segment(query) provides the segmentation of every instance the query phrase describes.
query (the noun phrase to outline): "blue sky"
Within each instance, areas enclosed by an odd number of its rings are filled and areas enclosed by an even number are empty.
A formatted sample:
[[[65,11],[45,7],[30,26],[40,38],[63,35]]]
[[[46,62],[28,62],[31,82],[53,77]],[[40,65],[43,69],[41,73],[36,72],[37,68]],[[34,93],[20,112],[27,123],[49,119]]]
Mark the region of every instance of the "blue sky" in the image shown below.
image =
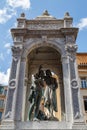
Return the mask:
[[[42,14],[44,10],[48,10],[51,15],[57,18],[63,18],[65,13],[66,12],[68,11],[73,18],[73,26],[79,27],[79,31],[76,43],[77,43],[78,47],[78,52],[87,52],[87,45],[86,41],[87,33],[87,0],[82,1],[82,0],[45,0],[0,0],[0,84],[6,84],[8,83],[8,79],[10,70],[11,62],[11,47],[13,42],[12,39],[10,32],[10,29],[14,27],[16,27],[16,19],[21,16],[20,15],[23,11],[26,15],[26,18],[29,19],[35,18],[35,17],[40,15]]]

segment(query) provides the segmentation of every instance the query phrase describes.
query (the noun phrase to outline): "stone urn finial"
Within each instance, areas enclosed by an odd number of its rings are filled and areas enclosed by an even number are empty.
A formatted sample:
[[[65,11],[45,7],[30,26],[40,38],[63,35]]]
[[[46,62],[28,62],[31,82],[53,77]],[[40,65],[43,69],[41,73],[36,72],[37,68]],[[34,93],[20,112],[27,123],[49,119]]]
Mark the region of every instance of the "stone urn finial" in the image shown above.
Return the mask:
[[[21,17],[25,17],[25,13],[21,13],[20,17],[21,15]]]
[[[66,12],[64,16],[65,17],[70,17],[70,16],[69,12]]]
[[[47,10],[45,10],[42,15],[50,16],[49,15],[49,14]]]

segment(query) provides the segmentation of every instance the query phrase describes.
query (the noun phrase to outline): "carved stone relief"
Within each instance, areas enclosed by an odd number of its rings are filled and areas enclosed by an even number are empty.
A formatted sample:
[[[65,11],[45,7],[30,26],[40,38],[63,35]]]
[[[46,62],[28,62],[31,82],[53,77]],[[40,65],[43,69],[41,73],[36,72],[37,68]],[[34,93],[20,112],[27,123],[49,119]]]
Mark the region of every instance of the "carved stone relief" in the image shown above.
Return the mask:
[[[78,88],[78,84],[76,79],[73,79],[71,82],[71,84],[73,89],[77,89]]]
[[[70,53],[72,53],[76,52],[78,47],[77,46],[76,44],[72,45],[73,44],[68,44],[65,46],[65,50]]]
[[[9,88],[11,89],[15,89],[16,85],[16,79],[13,79],[9,81]]]
[[[75,38],[72,34],[71,36],[66,36],[66,43],[75,43]]]
[[[31,24],[27,25],[28,30],[29,29],[31,29],[40,30],[38,29],[43,30],[50,29],[50,30],[54,29],[58,29],[62,27],[64,25],[60,23],[61,24],[54,24],[56,23],[52,24],[48,24],[50,23],[46,24],[39,23],[37,24]]]
[[[76,53],[78,46],[75,44],[66,44],[65,46],[66,54],[69,56],[70,60],[74,62],[76,58]]]
[[[10,78],[11,76],[10,80],[11,80],[16,78],[16,73],[18,61],[20,57],[22,50],[22,46],[17,46],[19,47],[13,46],[12,47],[13,59],[12,64],[11,73]]]
[[[15,36],[13,40],[15,41],[13,42],[22,42],[23,40],[23,36],[17,36],[16,37]]]
[[[44,35],[42,37],[42,42],[46,42],[47,41],[47,37],[48,36]]]
[[[21,46],[23,45],[20,45],[16,46],[12,46],[12,49],[11,47],[13,55],[19,56],[19,55],[21,52],[23,47]]]

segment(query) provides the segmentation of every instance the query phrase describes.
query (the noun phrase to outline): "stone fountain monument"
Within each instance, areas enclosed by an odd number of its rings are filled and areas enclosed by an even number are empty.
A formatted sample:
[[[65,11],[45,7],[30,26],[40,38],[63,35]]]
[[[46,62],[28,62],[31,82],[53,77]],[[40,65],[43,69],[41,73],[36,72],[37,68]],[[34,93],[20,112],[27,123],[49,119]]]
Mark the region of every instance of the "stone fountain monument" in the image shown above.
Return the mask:
[[[78,80],[78,75],[76,59],[76,53],[77,49],[76,40],[78,32],[78,28],[72,26],[73,22],[73,18],[70,16],[68,12],[66,13],[65,14],[63,19],[57,19],[49,14],[47,10],[40,16],[39,16],[32,20],[29,20],[25,18],[25,14],[23,12],[21,15],[17,20],[17,27],[11,29],[11,33],[13,38],[12,55],[12,60],[11,71],[9,79],[8,91],[4,115],[1,124],[0,129],[10,129],[15,130],[15,129],[19,130],[28,129],[81,129],[87,129],[86,125],[85,125],[83,116],[81,108],[80,95],[80,90]],[[28,118],[28,112],[31,104],[28,100],[30,91],[31,91],[31,86],[35,86],[35,84],[34,77],[37,72],[38,74],[38,69],[40,65],[42,65],[42,69],[45,73],[48,68],[52,73],[51,77],[55,77],[56,80],[58,84],[58,86],[55,91],[57,106],[58,110],[56,111],[53,110],[53,116],[56,118],[52,120],[48,118],[49,111],[48,110],[45,106],[44,93],[42,99],[42,95],[39,104],[40,108],[41,106],[41,111],[43,111],[46,115],[46,121],[42,118],[38,120],[33,120],[34,118],[33,117],[30,121]],[[35,107],[32,111],[33,116],[35,112]],[[44,82],[46,81],[46,78],[43,78]],[[46,88],[47,84],[46,85],[45,83],[44,88]]]

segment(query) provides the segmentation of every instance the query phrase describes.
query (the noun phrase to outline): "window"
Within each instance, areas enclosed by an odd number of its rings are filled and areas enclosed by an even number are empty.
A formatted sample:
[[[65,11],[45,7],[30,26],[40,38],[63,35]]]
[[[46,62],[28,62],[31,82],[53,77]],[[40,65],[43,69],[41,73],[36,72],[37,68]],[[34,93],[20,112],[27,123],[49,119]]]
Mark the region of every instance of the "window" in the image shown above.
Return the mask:
[[[6,88],[4,91],[4,95],[6,96],[7,92]]]
[[[0,108],[3,108],[4,106],[4,100],[0,100]]]
[[[84,108],[87,113],[87,96],[82,98],[84,99]]]
[[[83,78],[81,78],[81,88],[87,88],[87,78],[85,77]]]
[[[2,117],[2,112],[0,112],[0,121]]]
[[[5,87],[1,87],[0,85],[0,94],[3,94],[4,88]]]

